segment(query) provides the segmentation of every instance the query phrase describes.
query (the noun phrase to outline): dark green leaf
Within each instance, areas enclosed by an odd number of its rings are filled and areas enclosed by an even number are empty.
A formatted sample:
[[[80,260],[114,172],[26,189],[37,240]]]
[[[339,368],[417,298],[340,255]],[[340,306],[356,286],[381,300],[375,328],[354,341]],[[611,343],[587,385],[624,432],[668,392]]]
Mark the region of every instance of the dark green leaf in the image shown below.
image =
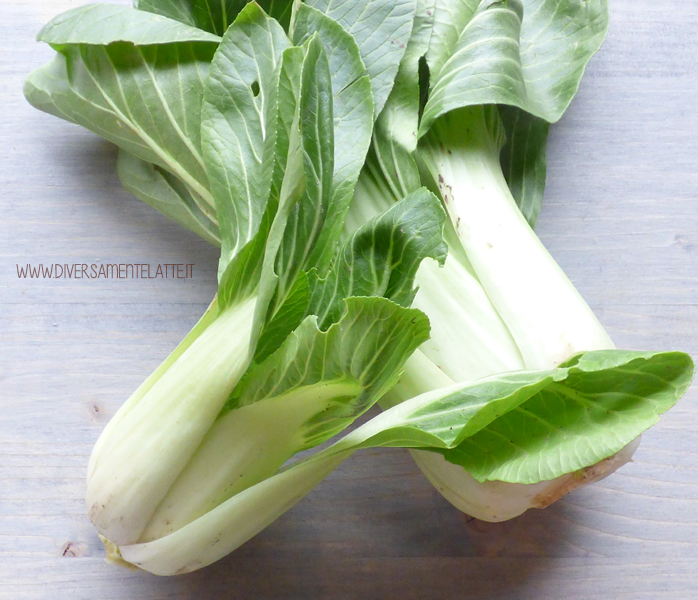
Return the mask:
[[[336,250],[337,243],[360,170],[363,164],[370,141],[374,113],[369,79],[355,41],[338,23],[317,10],[301,5],[296,16],[294,31],[294,42],[300,43],[313,35],[317,35],[325,50],[329,64],[332,85],[334,125],[334,168],[331,203],[325,209],[325,226],[310,261],[321,270],[325,270]]]
[[[222,36],[233,21],[249,0],[135,0],[134,5],[140,10],[166,16],[191,26]],[[284,27],[288,26],[293,0],[259,0],[258,4],[272,17],[278,20]]]
[[[343,298],[351,296],[382,296],[406,307],[410,305],[415,295],[414,280],[419,264],[426,258],[432,258],[443,264],[447,251],[442,237],[445,215],[438,198],[422,187],[394,205],[386,212],[369,221],[359,228],[343,246],[326,278],[319,280],[314,272],[310,277],[310,304],[308,309],[310,314],[318,315],[319,326],[324,329],[337,320],[344,309]]]
[[[534,227],[541,208],[546,178],[546,149],[549,123],[541,118],[535,117],[516,107],[500,105],[499,110],[506,132],[506,142],[501,152],[502,169],[512,194],[523,214],[531,226]]]

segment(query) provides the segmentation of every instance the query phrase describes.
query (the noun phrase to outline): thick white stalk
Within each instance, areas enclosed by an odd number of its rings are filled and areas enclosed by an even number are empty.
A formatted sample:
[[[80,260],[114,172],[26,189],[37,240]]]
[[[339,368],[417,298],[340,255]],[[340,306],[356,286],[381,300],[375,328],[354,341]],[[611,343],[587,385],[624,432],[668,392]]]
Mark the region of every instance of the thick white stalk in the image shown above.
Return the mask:
[[[111,434],[130,410],[137,405],[144,396],[172,365],[216,318],[218,314],[217,296],[211,303],[207,310],[192,329],[176,348],[137,389],[119,409],[106,425],[94,446],[89,459],[87,479],[89,480],[105,454],[107,454],[113,445],[118,443],[119,436]]]
[[[614,348],[612,341],[588,306],[531,229],[515,203],[501,171],[498,146],[487,126],[483,107],[477,106],[455,112],[438,122],[420,149],[420,156],[438,186],[454,227],[483,292],[502,318],[521,353],[523,364],[517,367],[514,357],[503,357],[509,368],[503,368],[494,361],[489,365],[470,356],[462,356],[473,379],[520,368],[550,369],[578,352]],[[606,476],[630,460],[640,438],[614,456],[588,468],[553,480],[531,485],[491,482],[479,483],[466,471],[435,454],[421,451],[412,451],[416,463],[446,499],[459,509],[479,519],[497,521],[509,519],[532,507],[543,508],[577,487]],[[429,379],[410,376],[402,387],[398,386],[392,392],[406,398],[435,388]],[[458,332],[473,341],[473,355],[477,357],[477,347],[490,344],[478,328],[461,321]],[[457,368],[443,360],[443,373],[458,382],[465,381],[466,365]],[[448,337],[442,334],[434,340],[435,346],[445,341],[440,356],[448,355]],[[447,386],[448,381],[434,377],[432,372],[431,380]]]
[[[472,517],[489,522],[496,522],[511,519],[536,506],[535,498],[550,497],[563,485],[568,476],[531,485],[515,484],[494,481],[480,483],[460,466],[449,462],[440,454],[421,450],[410,450],[415,462],[432,484],[453,506]],[[418,350],[408,359],[402,379],[380,400],[380,406],[385,410],[419,395],[453,386],[455,382]],[[483,344],[485,340],[474,341],[473,353],[460,357],[465,364],[477,364],[477,359],[472,360],[478,349],[477,344]],[[469,378],[475,380],[501,371],[490,370],[484,365],[479,375]],[[469,379],[462,379],[458,382],[465,382]]]
[[[502,372],[530,368],[550,369],[578,351],[612,348],[612,342],[591,311],[533,233],[514,202],[500,168],[499,149],[486,124],[482,106],[464,110],[436,126],[440,129],[420,149],[420,154],[439,186],[458,238],[449,233],[449,255],[444,269],[424,260],[416,277],[420,289],[413,303],[430,317],[432,336],[407,362],[400,382],[379,402],[384,409],[423,393],[460,382],[471,381]],[[508,520],[533,507],[543,507],[602,472],[607,474],[631,458],[632,449],[583,471],[533,485],[492,482],[480,483],[461,467],[447,462],[440,454],[411,450],[417,464],[440,493],[459,510],[484,521]],[[370,178],[362,177],[348,219],[355,227],[389,205],[388,192]]]
[[[521,353],[527,368],[542,369],[552,368],[579,351],[614,348],[609,337],[588,306],[529,226],[512,197],[501,170],[498,146],[488,129],[482,105],[452,112],[438,121],[420,146],[419,155],[437,184],[459,238],[479,280],[492,303],[512,334]]]
[[[524,369],[524,364],[520,352],[506,326],[492,305],[479,282],[457,256],[450,252],[442,269],[432,260],[423,261],[418,271],[416,280],[420,288],[412,305],[426,313],[430,320],[431,338],[420,346],[420,351],[454,381],[465,382],[500,372]],[[411,369],[409,361],[406,370],[408,376]]]
[[[498,481],[479,482],[461,466],[448,462],[441,454],[422,450],[409,450],[417,465],[442,496],[458,509],[475,518],[489,522],[499,522],[514,518],[531,508],[544,508],[580,486],[602,479],[630,460],[640,441],[639,437],[615,455],[580,471],[566,474],[555,479],[534,484],[517,484]],[[386,410],[422,394],[437,393],[454,385],[454,380],[450,378],[422,353],[418,350],[407,361],[404,373],[400,380],[380,401],[381,409]],[[498,370],[486,374],[484,369],[481,377],[497,374]]]
[[[190,572],[208,565],[222,558],[240,546],[270,524],[300,500],[352,453],[352,449],[337,453],[325,452],[311,460],[299,464],[244,490],[192,522],[170,534],[150,542],[129,545],[113,548],[108,560],[119,563],[123,560],[142,569],[158,575],[172,575]]]
[[[223,311],[123,417],[109,435],[115,438],[88,480],[87,503],[89,516],[100,533],[115,544],[126,544],[136,542],[156,509],[197,448],[216,419],[233,388],[249,364],[249,339],[256,298],[250,298]]]
[[[453,229],[447,225],[445,233],[449,248],[445,264],[441,267],[431,259],[422,260],[416,276],[416,283],[419,289],[412,306],[425,312],[430,319],[431,337],[419,349],[452,379],[460,382],[480,378],[494,373],[525,368],[523,360],[513,338],[479,282]],[[382,177],[364,172],[359,179],[352,204],[345,220],[345,230],[350,233],[392,206],[394,195]],[[403,380],[410,377],[412,360],[407,361]]]
[[[448,462],[439,454],[417,450],[410,451],[416,463],[435,487],[450,503],[463,512],[478,519],[489,522],[501,522],[518,516],[530,508],[545,508],[577,488],[602,479],[630,461],[640,442],[639,437],[614,455],[578,472],[569,473],[552,480],[531,484],[520,484],[495,481],[479,482],[460,466]]]
[[[335,398],[360,394],[361,386],[355,382],[332,382],[303,387],[282,396],[264,399],[226,412],[211,428],[194,455],[167,493],[150,520],[139,541],[148,542],[170,534],[205,514],[233,496],[275,474],[287,460],[302,448],[306,442],[304,425],[329,407]]]

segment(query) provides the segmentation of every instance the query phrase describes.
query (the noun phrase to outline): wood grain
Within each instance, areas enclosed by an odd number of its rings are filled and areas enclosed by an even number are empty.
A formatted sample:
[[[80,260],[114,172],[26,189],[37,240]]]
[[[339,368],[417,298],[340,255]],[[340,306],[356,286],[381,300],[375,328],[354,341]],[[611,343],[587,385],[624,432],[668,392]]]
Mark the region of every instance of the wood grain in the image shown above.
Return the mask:
[[[109,566],[83,506],[85,470],[90,449],[103,425],[133,389],[175,345],[203,311],[215,292],[216,250],[132,198],[118,186],[113,148],[80,128],[33,110],[20,93],[25,74],[51,57],[51,50],[33,39],[46,19],[84,0],[3,0],[0,43],[0,204],[0,544],[0,599],[130,600],[236,598],[426,599],[686,599],[698,597],[698,394],[695,389],[645,437],[634,462],[599,484],[578,491],[544,511],[532,511],[513,521],[496,525],[467,520],[434,491],[403,450],[368,451],[354,457],[280,520],[229,557],[200,573],[166,579]],[[698,3],[681,0],[613,0],[609,40],[589,68],[578,97],[551,135],[547,197],[538,228],[541,238],[606,325],[619,347],[688,351],[698,356],[698,78]],[[17,278],[16,263],[96,262],[195,263],[193,280],[26,280]]]

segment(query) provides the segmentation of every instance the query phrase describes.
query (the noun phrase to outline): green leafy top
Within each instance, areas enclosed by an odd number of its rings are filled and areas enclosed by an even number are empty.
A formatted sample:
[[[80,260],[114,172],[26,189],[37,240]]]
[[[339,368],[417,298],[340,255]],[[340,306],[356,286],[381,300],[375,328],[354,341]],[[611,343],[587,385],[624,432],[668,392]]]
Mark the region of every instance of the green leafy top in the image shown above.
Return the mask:
[[[306,0],[306,4],[326,14],[337,22],[354,37],[370,77],[376,108],[376,116],[380,113],[393,86],[394,80],[411,34],[416,7],[415,0],[392,0],[388,2],[381,0],[354,0],[350,2],[338,0]]]
[[[523,3],[519,0],[439,0],[436,5],[435,26],[427,58],[430,70],[430,91],[420,126],[420,133],[424,134],[438,116],[460,107],[482,104],[502,104],[516,106],[551,123],[558,120],[575,94],[587,63],[603,42],[608,24],[607,6],[605,0],[591,0],[586,2],[550,0],[530,0]]]
[[[428,257],[443,263],[446,257],[447,249],[442,236],[445,214],[436,197],[424,188],[420,188],[356,230],[345,243],[337,256],[331,269],[324,278],[320,279],[315,271],[311,272],[309,312],[318,316],[320,325],[324,328],[336,321],[343,308],[341,300],[349,296],[383,296],[405,307],[410,306],[416,292],[413,286],[417,270],[423,259]]]
[[[126,153],[174,176],[182,182],[181,192],[205,219],[217,227],[213,196],[209,189],[201,148],[201,107],[204,84],[217,44],[208,42],[177,42],[140,46],[127,42],[117,42],[101,45],[86,43],[66,43],[67,37],[55,38],[61,40],[58,52],[52,61],[30,74],[24,86],[25,97],[37,108],[82,125],[116,144]],[[64,20],[63,24],[68,30],[69,22],[81,22],[80,13],[74,13],[70,21]],[[119,35],[124,38],[136,36]]]
[[[268,396],[271,379],[275,395],[284,396],[297,388],[330,383],[322,378],[341,372],[360,386],[350,399],[336,400],[337,411],[326,411],[320,431],[310,436],[314,441],[340,429],[375,402],[393,382],[406,358],[428,335],[428,321],[420,312],[407,310],[414,295],[414,278],[420,261],[429,256],[443,262],[446,253],[441,234],[446,215],[435,196],[422,188],[367,224],[338,250],[342,212],[355,183],[370,137],[370,125],[353,132],[364,140],[343,153],[339,170],[333,148],[337,134],[348,136],[347,121],[356,111],[371,120],[373,104],[370,86],[353,39],[328,17],[311,8],[299,9],[295,30],[301,46],[290,46],[279,27],[257,5],[249,4],[228,29],[215,56],[204,94],[202,137],[209,178],[219,214],[222,246],[218,303],[222,310],[253,294],[257,297],[251,344],[256,363],[246,381],[257,381],[237,388],[228,405],[228,410]],[[339,357],[334,369],[307,370],[308,365],[328,362],[328,347]],[[289,372],[307,374],[301,381],[288,376]],[[331,77],[334,64],[342,65]],[[324,51],[329,41],[333,52]]]
[[[202,143],[211,191],[214,197],[222,242],[220,273],[224,271],[231,258],[256,235],[261,222],[270,192],[276,146],[276,81],[275,74],[283,51],[291,45],[286,34],[277,22],[267,16],[257,4],[251,2],[240,12],[233,25],[227,31],[212,63],[203,98],[202,117]]]
[[[327,398],[327,406],[312,416],[302,427],[302,441],[295,451],[314,446],[338,433],[374,404],[396,381],[408,356],[429,337],[429,323],[424,314],[415,309],[405,309],[386,299],[378,297],[343,299],[344,311],[340,318],[325,331],[320,330],[316,316],[310,315],[287,337],[276,351],[260,363],[254,365],[235,390],[226,408],[232,410],[263,400],[282,402],[291,395]]]
[[[362,433],[354,432],[338,443],[338,447],[396,446],[425,447],[442,453],[449,461],[464,466],[478,481],[495,480],[527,484],[547,480],[591,466],[615,454],[658,420],[685,393],[693,377],[694,366],[690,356],[678,352],[656,353],[612,350],[589,352],[578,355],[552,371],[523,371],[498,375],[473,383],[428,393],[398,405],[369,422]]]
[[[205,42],[220,43],[220,37],[193,26],[183,24],[176,20],[155,14],[112,4],[90,4],[64,12],[56,17],[43,27],[37,36],[37,40],[56,45],[71,44],[81,44],[104,45],[116,42],[128,42],[138,45],[148,45],[181,42]]]

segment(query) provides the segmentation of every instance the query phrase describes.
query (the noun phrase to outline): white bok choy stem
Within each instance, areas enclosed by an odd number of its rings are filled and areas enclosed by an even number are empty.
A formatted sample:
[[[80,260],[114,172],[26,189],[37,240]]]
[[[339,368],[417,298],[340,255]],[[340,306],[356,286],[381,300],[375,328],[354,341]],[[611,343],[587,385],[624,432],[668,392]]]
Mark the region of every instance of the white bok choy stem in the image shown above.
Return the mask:
[[[304,425],[330,408],[335,398],[356,396],[362,391],[358,382],[348,381],[340,383],[325,383],[305,387],[278,398],[267,398],[226,413],[217,420],[196,452],[153,515],[140,540],[147,542],[163,537],[194,521],[235,495],[274,475],[288,458],[304,446]]]
[[[254,296],[227,307],[165,371],[135,404],[127,402],[115,417],[114,426],[105,429],[95,450],[94,468],[88,479],[86,501],[89,515],[101,534],[117,545],[137,542],[153,514],[212,426],[236,384],[249,365],[250,334],[256,301]]]
[[[503,176],[499,155],[501,145],[497,137],[498,127],[496,111],[482,106],[473,106],[453,111],[437,120],[420,144],[418,154],[436,183],[458,236],[479,281],[514,338],[527,368],[544,369],[554,367],[580,351],[615,348],[612,341],[591,310],[534,233],[518,207]],[[488,124],[486,112],[495,117]]]
[[[515,341],[476,277],[455,233],[451,229],[449,252],[443,267],[430,260],[423,261],[416,276],[420,287],[413,303],[430,317],[431,337],[408,359],[401,380],[379,401],[381,408],[386,409],[424,393],[451,386],[456,382],[469,382],[498,373],[524,369],[525,365]],[[417,450],[410,450],[415,462],[438,491],[456,508],[478,519],[493,522],[513,518],[535,505],[534,497],[551,498],[570,477],[528,485],[499,482],[479,482],[460,466],[449,462],[440,454]],[[347,230],[354,229],[392,205],[394,194],[386,187],[384,177],[369,163],[359,180],[354,201],[347,217]]]
[[[586,64],[603,42],[608,20],[606,3],[509,1],[436,4],[432,9],[423,2],[392,94],[378,120],[372,148],[352,208],[354,215],[369,214],[376,195],[396,199],[420,183],[414,175],[413,155],[430,166],[456,230],[449,241],[449,256],[443,271],[423,265],[417,278],[421,286],[414,304],[427,312],[433,324],[431,338],[408,363],[404,379],[381,404],[395,403],[451,381],[466,381],[508,370],[549,367],[580,350],[614,347],[602,327],[531,231],[521,213],[522,209],[533,223],[540,207],[545,177],[545,141],[548,123],[558,120],[576,92]],[[563,480],[524,485],[476,481],[467,471],[436,456],[414,452],[418,464],[438,489],[457,507],[483,520],[507,520],[533,506],[545,505],[573,487]],[[499,105],[509,136],[505,154],[519,170],[508,169],[508,177],[521,208],[516,207],[500,167],[501,136],[485,127],[483,104],[491,117]],[[617,461],[604,461],[593,472],[609,471],[630,452],[624,450]],[[592,469],[572,476],[576,485],[591,478]],[[552,70],[546,67],[553,58],[561,68]],[[422,138],[421,148],[415,152],[418,138]],[[432,374],[421,378],[420,370]]]
[[[516,204],[502,174],[499,156],[501,142],[498,118],[491,108],[476,106],[452,112],[437,122],[421,143],[416,157],[427,167],[423,176],[438,188],[453,223],[449,238],[449,253],[444,269],[427,260],[421,265],[417,279],[421,286],[413,304],[426,312],[432,323],[431,338],[407,362],[404,377],[380,403],[387,407],[417,395],[456,382],[467,382],[501,372],[532,368],[551,368],[580,351],[608,349],[615,347],[599,322],[535,235]],[[508,520],[532,507],[544,507],[576,487],[611,472],[629,460],[637,442],[613,459],[581,472],[530,485],[499,482],[478,482],[467,471],[436,454],[412,451],[416,461],[436,488],[457,508],[477,518],[490,521]],[[396,194],[387,186],[388,171],[378,150],[362,173],[347,223],[354,226],[390,201]]]
[[[456,110],[439,119],[420,143],[418,156],[437,185],[455,230],[480,285],[469,286],[474,290],[481,288],[500,316],[519,349],[525,368],[552,369],[580,351],[614,349],[612,341],[591,310],[532,230],[513,198],[501,170],[497,117],[491,107],[473,106]],[[542,508],[579,486],[606,476],[630,460],[639,443],[639,438],[614,457],[585,471],[530,485],[495,482],[479,482],[460,466],[451,464],[434,454],[415,451],[412,455],[427,477],[451,503],[464,512],[483,520],[498,521],[509,519],[532,507]],[[460,369],[455,369],[436,354],[431,353],[445,373],[441,385],[447,384],[447,372],[457,381],[465,381],[464,364],[480,376],[520,368],[514,356],[507,358],[509,369],[490,363],[490,370],[478,361],[478,347],[485,348],[502,337],[485,333],[461,321],[449,331],[451,336],[465,336],[471,340],[473,357],[459,355]],[[409,380],[391,392],[406,398],[433,388],[431,382]],[[449,358],[449,339],[435,328],[430,345],[443,348],[440,356]],[[438,294],[417,295],[415,303],[431,316],[435,313],[425,300],[449,297]],[[478,296],[476,292],[461,296],[468,303]],[[469,277],[461,275],[463,281],[472,281]],[[408,362],[408,370],[417,357]]]
[[[146,394],[160,378],[216,318],[219,312],[217,295],[206,311],[189,333],[178,345],[175,349],[143,383],[136,390],[119,409],[115,415],[108,422],[94,446],[89,460],[87,478],[90,479],[106,450],[113,442],[110,433],[125,416]]]

